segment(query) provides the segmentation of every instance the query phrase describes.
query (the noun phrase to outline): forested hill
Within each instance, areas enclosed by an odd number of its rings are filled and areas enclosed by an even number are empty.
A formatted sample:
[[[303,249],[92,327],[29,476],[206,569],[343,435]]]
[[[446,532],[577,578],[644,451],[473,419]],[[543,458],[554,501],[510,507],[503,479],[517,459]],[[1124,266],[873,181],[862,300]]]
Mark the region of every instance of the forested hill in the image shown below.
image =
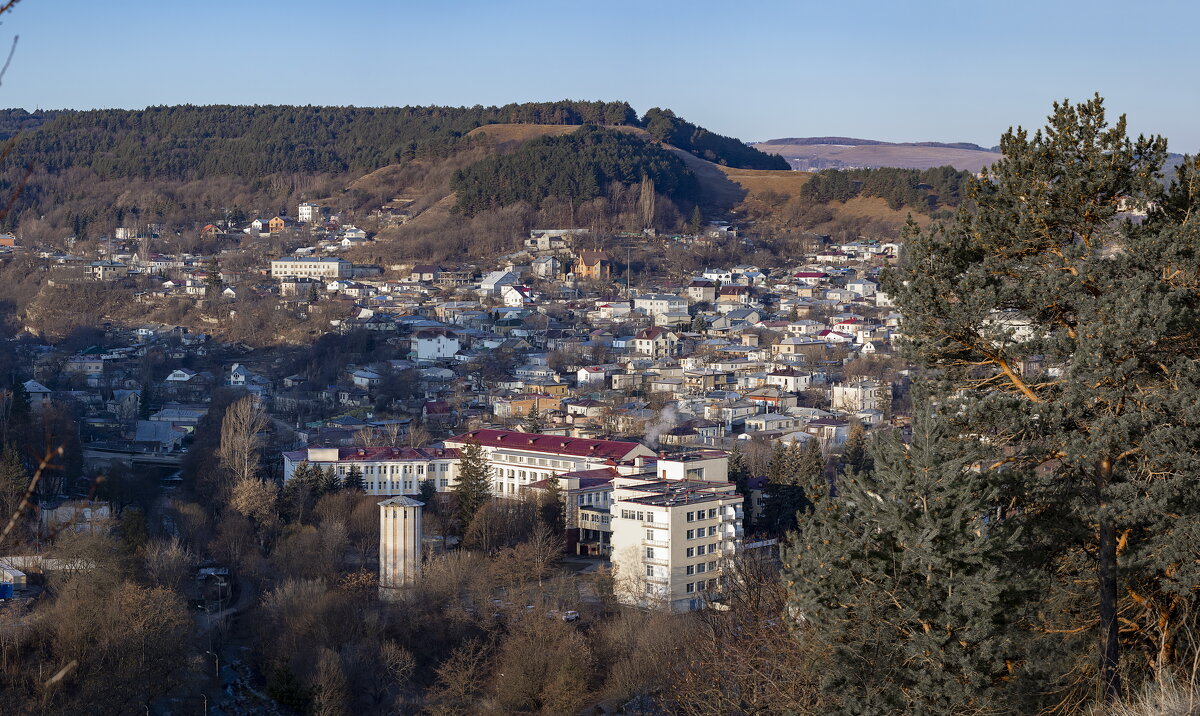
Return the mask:
[[[1,111],[0,131],[33,126],[19,138],[9,165],[33,165],[53,174],[78,166],[93,170],[100,179],[136,178],[187,181],[222,175],[249,178],[286,173],[363,173],[419,156],[446,156],[472,141],[465,136],[474,128],[495,123],[638,126],[650,123],[652,134],[713,161],[735,167],[756,168],[779,161],[734,139],[720,136],[671,116],[640,119],[628,103],[563,101],[486,107],[412,107],[376,108],[292,106],[165,106],[136,110],[64,111],[31,115],[20,110]]]
[[[555,199],[575,204],[608,195],[613,183],[628,186],[648,180],[656,191],[680,205],[694,204],[698,199],[699,192],[696,178],[679,157],[655,144],[625,132],[598,127],[584,127],[576,132],[562,136],[547,136],[524,143],[515,152],[490,156],[457,172],[452,181],[457,194],[456,210],[468,215],[521,202],[539,208],[545,199]]]
[[[716,134],[676,117],[670,110],[654,108],[646,113],[641,125],[657,140],[684,150],[713,163],[743,169],[774,170],[788,170],[790,166],[785,158],[763,152],[736,139]]]

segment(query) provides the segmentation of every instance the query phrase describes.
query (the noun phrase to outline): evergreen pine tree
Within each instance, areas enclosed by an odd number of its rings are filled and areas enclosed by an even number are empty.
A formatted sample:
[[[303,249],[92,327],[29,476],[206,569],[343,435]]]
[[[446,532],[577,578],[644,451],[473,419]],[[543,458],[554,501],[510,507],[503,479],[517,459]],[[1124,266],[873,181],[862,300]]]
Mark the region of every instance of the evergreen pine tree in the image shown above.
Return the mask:
[[[844,445],[841,462],[844,469],[860,472],[869,471],[873,465],[867,447],[867,440],[865,428],[861,422],[855,421],[851,425],[847,439]]]
[[[152,386],[150,380],[144,380],[138,393],[138,413],[139,419],[148,420],[150,416],[150,403],[152,396]]]
[[[773,534],[782,535],[797,528],[797,515],[810,507],[806,494],[805,485],[811,481],[811,466],[806,459],[807,453],[796,441],[786,444],[777,441],[768,464],[768,482],[763,510],[764,527]],[[810,443],[816,443],[814,438]]]
[[[707,332],[708,324],[703,313],[698,311],[693,317],[690,328],[690,331],[696,333],[702,333]]]
[[[365,489],[364,477],[362,471],[358,465],[352,465],[345,476],[342,485],[342,489],[359,492],[363,492]]]
[[[1109,127],[1100,97],[1078,105],[1056,104],[1044,132],[1009,131],[1000,139],[1003,158],[967,187],[968,196],[952,222],[907,232],[904,264],[884,283],[905,318],[903,331],[913,356],[937,375],[935,400],[955,408],[947,411],[957,434],[985,435],[1005,449],[999,460],[1028,477],[1013,507],[1046,517],[1039,525],[1046,543],[1058,547],[1058,590],[1090,582],[1091,593],[1077,593],[1060,612],[1046,611],[1066,639],[1094,638],[1090,670],[1074,670],[1082,678],[1092,678],[1109,700],[1121,695],[1121,672],[1138,677],[1140,670],[1121,668],[1121,650],[1136,650],[1128,664],[1150,664],[1161,678],[1177,663],[1190,663],[1190,649],[1172,650],[1186,627],[1171,617],[1181,595],[1200,589],[1200,567],[1192,548],[1200,538],[1200,493],[1190,484],[1200,465],[1200,369],[1200,250],[1200,164],[1186,160],[1175,183],[1165,191],[1158,180],[1166,155],[1166,142],[1158,137],[1128,139],[1124,117]],[[1126,206],[1145,206],[1149,215],[1139,224],[1123,221],[1118,213]]]
[[[458,466],[457,482],[453,489],[457,504],[457,516],[464,530],[469,526],[477,511],[492,498],[491,470],[480,444],[471,441],[462,449]]]
[[[281,497],[282,508],[289,520],[301,523],[311,507],[316,494],[319,469],[315,468],[306,462],[301,462],[294,467],[291,477],[284,482]]]
[[[552,475],[547,481],[548,485],[547,490],[541,495],[539,507],[540,518],[555,535],[561,535],[565,532],[566,526],[565,503],[558,476]]]
[[[30,476],[26,469],[20,453],[12,443],[7,443],[0,454],[0,528],[8,521],[16,510],[28,487]]]
[[[423,479],[418,482],[418,499],[425,504],[425,510],[431,513],[437,513],[438,509],[437,494],[437,490],[435,482],[432,478]]]
[[[999,509],[1006,503],[1008,478],[1003,472],[973,469],[983,454],[981,441],[958,438],[933,418],[917,416],[911,446],[905,447],[894,434],[874,444],[877,467],[873,473],[851,472],[844,477],[837,496],[821,495],[805,519],[800,537],[785,550],[785,576],[793,613],[803,616],[806,634],[829,649],[822,687],[841,698],[845,713],[963,714],[1036,712],[1045,686],[1035,665],[1045,661],[1055,639],[1041,639],[1027,628],[1036,615],[1036,594],[1043,588],[1041,572],[1022,560],[1029,554],[1022,519]]]
[[[342,481],[338,476],[333,466],[329,466],[322,470],[318,469],[319,474],[318,479],[318,485],[315,494],[319,496],[321,495],[334,493],[338,491],[342,488]]]
[[[545,420],[538,408],[537,400],[535,399],[534,405],[530,408],[525,417],[523,428],[524,432],[531,433],[541,433],[546,429]]]
[[[743,526],[748,530],[752,525],[752,517],[751,496],[749,486],[749,481],[751,477],[750,469],[739,442],[735,441],[733,449],[728,453],[728,480],[734,484],[736,489],[743,497]]]

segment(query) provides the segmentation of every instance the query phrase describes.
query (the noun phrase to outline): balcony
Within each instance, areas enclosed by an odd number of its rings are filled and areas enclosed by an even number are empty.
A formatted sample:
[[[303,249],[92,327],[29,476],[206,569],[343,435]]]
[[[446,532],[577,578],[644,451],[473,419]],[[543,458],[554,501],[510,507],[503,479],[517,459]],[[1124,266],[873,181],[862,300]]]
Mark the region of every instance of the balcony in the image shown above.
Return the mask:
[[[660,540],[644,538],[641,541],[642,544],[647,546],[664,547],[670,547],[670,542],[666,540]]]
[[[644,557],[642,561],[644,564],[649,565],[668,567],[670,566],[670,560],[663,558],[648,558]]]

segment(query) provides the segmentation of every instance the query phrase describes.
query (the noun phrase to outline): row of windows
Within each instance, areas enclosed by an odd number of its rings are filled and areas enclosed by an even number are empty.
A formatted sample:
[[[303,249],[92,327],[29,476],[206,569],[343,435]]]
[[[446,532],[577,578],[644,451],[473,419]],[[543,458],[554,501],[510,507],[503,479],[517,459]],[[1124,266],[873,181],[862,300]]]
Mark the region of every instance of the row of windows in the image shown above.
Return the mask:
[[[708,572],[712,572],[716,571],[717,565],[717,561],[710,561],[706,563],[702,562],[695,565],[688,565],[686,568],[686,574],[690,576],[694,574],[698,574]]]
[[[706,519],[715,519],[717,516],[718,508],[711,508],[706,511],[704,510],[686,512],[686,521],[689,522],[697,521]]]
[[[363,476],[412,474],[423,475],[426,470],[426,464],[400,463],[402,464],[391,463],[378,465],[372,464],[364,464],[360,466]],[[450,463],[443,463],[436,465],[429,465],[429,472],[449,473]],[[343,476],[349,472],[351,465],[344,463],[336,464],[336,473]]]
[[[543,458],[535,458],[531,456],[500,454],[499,453],[494,455],[494,460],[498,462],[506,462],[523,463],[531,465],[544,466],[559,468],[575,468],[575,462]]]
[[[695,547],[688,547],[686,550],[686,557],[690,558],[703,555],[716,553],[719,543],[715,542],[707,545],[708,546],[702,545]]]
[[[716,536],[718,527],[714,525],[707,528],[707,529],[703,527],[687,530],[685,538],[689,540],[703,538],[706,536]]]
[[[414,494],[419,489],[415,482],[411,481],[396,481],[388,480],[386,481],[382,480],[377,482],[364,482],[365,488],[368,492],[381,491],[402,491],[408,494]],[[442,490],[448,488],[448,479],[444,477],[437,480],[437,487]]]
[[[607,515],[601,515],[593,513],[583,512],[580,515],[580,521],[593,522],[606,525],[610,523],[610,517]]]
[[[698,591],[712,590],[716,590],[718,586],[718,579],[709,579],[696,582],[690,582],[685,585],[685,591],[688,593],[694,593]]]

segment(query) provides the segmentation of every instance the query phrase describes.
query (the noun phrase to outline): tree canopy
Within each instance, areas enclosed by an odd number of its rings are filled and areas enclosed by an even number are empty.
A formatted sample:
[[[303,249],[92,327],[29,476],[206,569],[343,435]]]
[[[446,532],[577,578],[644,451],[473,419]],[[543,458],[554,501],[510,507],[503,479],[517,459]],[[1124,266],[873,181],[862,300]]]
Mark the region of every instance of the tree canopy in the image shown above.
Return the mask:
[[[1183,637],[1194,629],[1200,569],[1193,546],[1200,542],[1200,495],[1189,485],[1200,464],[1200,367],[1200,166],[1189,160],[1169,189],[1159,183],[1167,143],[1159,137],[1128,139],[1124,116],[1110,127],[1100,97],[1080,104],[1057,103],[1043,131],[1010,130],[1000,141],[1004,158],[968,185],[968,198],[952,221],[909,232],[904,265],[886,282],[902,313],[911,355],[925,367],[937,401],[950,405],[955,434],[979,435],[996,448],[989,464],[1023,474],[1024,486],[1009,508],[1043,518],[1035,523],[1055,553],[1052,563],[1064,591],[1089,582],[1094,588],[1073,595],[1048,613],[1059,632],[1095,640],[1090,659],[1082,646],[1076,674],[1113,698],[1121,691],[1121,652],[1164,677],[1194,653]],[[1122,211],[1140,207],[1148,212],[1144,222],[1128,221]]]

